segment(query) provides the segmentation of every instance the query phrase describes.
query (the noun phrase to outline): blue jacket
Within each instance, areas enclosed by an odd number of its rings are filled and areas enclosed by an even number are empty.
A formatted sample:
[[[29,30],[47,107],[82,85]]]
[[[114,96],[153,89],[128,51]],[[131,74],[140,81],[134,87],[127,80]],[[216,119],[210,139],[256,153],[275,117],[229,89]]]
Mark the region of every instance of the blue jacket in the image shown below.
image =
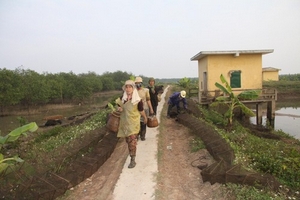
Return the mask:
[[[179,105],[181,101],[183,104],[183,106],[186,110],[187,108],[187,103],[185,98],[180,98],[180,92],[176,92],[174,93],[169,97],[168,104],[170,104],[174,106],[176,105],[178,110],[180,108]]]

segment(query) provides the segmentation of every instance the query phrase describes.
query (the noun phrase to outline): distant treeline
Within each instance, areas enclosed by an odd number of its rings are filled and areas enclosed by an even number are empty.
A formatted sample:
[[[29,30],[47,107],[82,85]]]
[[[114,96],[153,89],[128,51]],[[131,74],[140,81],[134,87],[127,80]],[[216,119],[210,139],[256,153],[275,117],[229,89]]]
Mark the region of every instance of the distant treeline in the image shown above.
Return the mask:
[[[162,83],[166,84],[169,83],[173,84],[171,83],[176,83],[182,79],[183,77],[181,78],[168,78],[156,79],[156,82],[158,83]],[[198,81],[198,77],[191,77],[193,78],[189,78],[191,82],[196,82]]]
[[[266,88],[276,88],[278,92],[283,94],[286,93],[295,93],[299,94],[300,92],[300,74],[289,74],[287,75],[279,75],[279,81],[264,81],[263,83],[263,87]]]
[[[123,83],[133,75],[130,73],[119,71],[112,73],[107,72],[101,75],[97,75],[96,73],[92,72],[77,75],[71,72],[67,73],[59,73],[55,74],[49,73],[40,74],[34,71],[21,69],[19,68],[15,70],[9,70],[5,69],[0,69],[0,107],[15,105],[39,105],[53,102],[62,103],[66,100],[81,100],[89,98],[95,93],[104,91],[121,89]]]
[[[279,75],[279,80],[292,81],[300,81],[300,74],[287,74],[283,75]]]
[[[115,90],[120,90],[126,80],[136,77],[133,74],[121,71],[112,72],[106,72],[101,75],[91,72],[76,75],[72,72],[64,73],[63,72],[54,74],[50,73],[46,73],[40,74],[32,70],[18,68],[14,70],[10,70],[3,68],[5,69],[0,69],[0,107],[15,105],[40,105],[50,103],[64,103],[65,100],[80,101],[90,98],[94,94],[99,92]],[[156,79],[156,83],[159,84],[175,83],[181,79],[177,78],[178,79]],[[142,76],[144,83],[147,87],[148,83],[149,77]]]

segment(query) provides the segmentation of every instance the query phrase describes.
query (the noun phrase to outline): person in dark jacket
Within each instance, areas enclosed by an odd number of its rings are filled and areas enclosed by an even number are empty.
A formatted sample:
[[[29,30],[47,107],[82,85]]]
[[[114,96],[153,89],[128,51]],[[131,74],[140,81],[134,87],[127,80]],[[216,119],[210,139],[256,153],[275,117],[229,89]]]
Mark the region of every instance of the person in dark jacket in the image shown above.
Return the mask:
[[[184,109],[187,109],[186,95],[186,91],[182,90],[181,92],[175,92],[169,97],[168,104],[167,118],[170,118],[170,113],[173,107],[176,106],[177,108],[177,112],[179,115],[180,111],[180,102],[184,103],[183,104]]]
[[[148,82],[149,84],[149,86],[147,88],[149,89],[150,99],[155,116],[157,114],[157,110],[158,102],[159,102],[158,97],[159,91],[158,91],[156,86],[155,85],[155,80],[154,78],[150,78]]]

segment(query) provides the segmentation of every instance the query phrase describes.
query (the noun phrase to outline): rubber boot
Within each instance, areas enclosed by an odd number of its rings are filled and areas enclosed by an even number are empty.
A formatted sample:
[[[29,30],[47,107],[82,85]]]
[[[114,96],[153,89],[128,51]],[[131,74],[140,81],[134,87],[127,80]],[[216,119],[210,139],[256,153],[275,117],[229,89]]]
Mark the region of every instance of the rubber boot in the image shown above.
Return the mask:
[[[143,122],[140,122],[140,129],[138,134],[137,135],[137,142],[141,137],[141,135]]]
[[[131,158],[130,165],[129,163],[128,168],[134,168],[136,164],[135,160],[135,156],[132,156]]]
[[[141,127],[140,133],[140,137],[142,141],[145,141],[146,137],[145,139],[146,133],[146,124],[142,124]]]

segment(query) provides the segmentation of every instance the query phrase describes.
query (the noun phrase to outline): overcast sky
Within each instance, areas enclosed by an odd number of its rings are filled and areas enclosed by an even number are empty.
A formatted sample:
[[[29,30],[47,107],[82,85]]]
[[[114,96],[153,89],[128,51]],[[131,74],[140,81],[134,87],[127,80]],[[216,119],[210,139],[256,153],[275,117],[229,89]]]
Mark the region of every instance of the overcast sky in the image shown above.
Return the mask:
[[[300,0],[173,0],[48,0],[0,0],[0,68],[13,70],[20,66],[41,73],[45,72],[52,73],[66,72],[83,73],[94,72],[100,75],[106,72],[124,71],[138,75],[159,78],[169,78],[198,77],[197,61],[189,60],[200,51],[249,50],[274,49],[274,53],[263,55],[263,67],[272,67],[281,69],[280,74],[291,74],[300,73]]]

